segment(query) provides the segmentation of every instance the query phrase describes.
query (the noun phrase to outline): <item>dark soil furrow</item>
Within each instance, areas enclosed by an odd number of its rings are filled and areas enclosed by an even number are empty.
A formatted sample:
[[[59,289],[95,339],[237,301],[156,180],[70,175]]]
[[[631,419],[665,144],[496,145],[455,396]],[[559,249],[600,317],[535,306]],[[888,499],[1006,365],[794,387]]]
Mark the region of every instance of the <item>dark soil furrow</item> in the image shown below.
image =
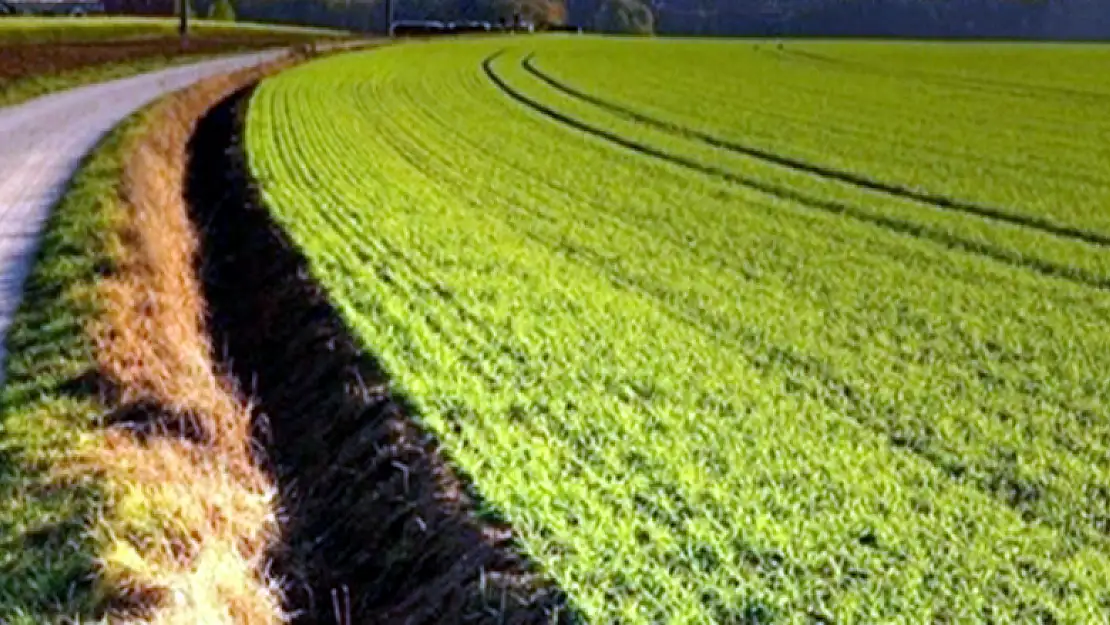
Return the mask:
[[[223,347],[226,366],[257,405],[257,438],[265,444],[284,498],[283,548],[274,556],[280,573],[288,579],[288,607],[296,612],[297,623],[568,623],[576,621],[564,593],[541,577],[535,564],[517,549],[511,528],[476,511],[490,509],[445,458],[434,436],[421,426],[409,401],[392,392],[382,366],[363,350],[310,272],[305,258],[268,213],[249,182],[238,134],[249,93],[239,93],[220,104],[199,125],[191,147],[188,188],[194,223],[202,225],[202,275],[215,345]]]

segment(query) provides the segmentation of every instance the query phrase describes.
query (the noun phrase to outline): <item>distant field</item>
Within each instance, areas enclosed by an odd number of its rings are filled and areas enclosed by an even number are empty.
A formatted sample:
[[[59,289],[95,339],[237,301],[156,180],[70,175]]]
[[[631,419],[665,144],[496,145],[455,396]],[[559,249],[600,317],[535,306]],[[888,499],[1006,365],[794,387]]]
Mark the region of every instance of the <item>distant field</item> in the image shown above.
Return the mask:
[[[90,17],[77,19],[61,17],[48,18],[36,17],[0,17],[0,44],[17,43],[65,43],[165,37],[177,34],[177,23],[176,19],[150,18],[112,18]],[[325,29],[246,23],[234,23],[193,20],[191,24],[194,33],[201,36],[222,35],[264,31],[277,34],[317,36],[337,36],[337,32]]]
[[[20,18],[0,18],[0,106],[9,105],[51,92],[83,84],[127,76],[177,63],[225,53],[291,46],[307,42],[346,37],[347,33],[327,30],[241,23],[194,22],[188,48],[182,48],[176,32],[176,21],[168,19],[105,18]]]
[[[485,499],[516,528],[526,549],[593,623],[932,622],[1104,622],[1110,615],[1110,142],[1110,47],[1091,46],[647,41],[568,38],[518,38],[400,46],[317,61],[266,81],[253,99],[246,131],[252,166],[268,205],[306,253],[335,303]]]

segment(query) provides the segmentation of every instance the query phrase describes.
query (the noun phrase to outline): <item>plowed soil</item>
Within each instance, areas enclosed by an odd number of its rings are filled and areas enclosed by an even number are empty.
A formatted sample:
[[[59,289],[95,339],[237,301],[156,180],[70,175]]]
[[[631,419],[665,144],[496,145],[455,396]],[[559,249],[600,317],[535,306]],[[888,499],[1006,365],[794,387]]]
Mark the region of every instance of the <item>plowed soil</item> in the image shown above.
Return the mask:
[[[202,35],[191,38],[186,48],[177,37],[168,37],[112,42],[21,44],[0,45],[0,86],[6,82],[33,76],[54,74],[99,65],[123,63],[149,59],[185,56],[202,56],[228,52],[253,50],[292,45],[305,42],[306,38],[284,35],[251,34],[238,35]]]

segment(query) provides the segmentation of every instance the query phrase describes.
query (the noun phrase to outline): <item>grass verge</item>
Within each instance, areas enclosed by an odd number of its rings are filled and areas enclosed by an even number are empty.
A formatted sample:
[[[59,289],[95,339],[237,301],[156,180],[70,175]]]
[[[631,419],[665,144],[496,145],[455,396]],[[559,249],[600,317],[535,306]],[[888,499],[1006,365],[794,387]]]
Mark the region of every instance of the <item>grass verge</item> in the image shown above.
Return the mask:
[[[116,228],[123,214],[115,190],[122,173],[125,147],[143,125],[134,118],[109,135],[82,168],[48,224],[36,266],[26,285],[25,298],[10,330],[6,386],[0,387],[0,622],[16,624],[53,621],[64,615],[88,617],[98,602],[91,582],[95,569],[96,545],[94,530],[106,504],[102,474],[88,474],[77,479],[61,470],[97,444],[106,408],[94,383],[98,370],[89,323],[100,314],[96,296],[99,283],[112,270]]]
[[[8,382],[0,399],[0,623],[24,623],[105,617],[152,623],[270,623],[283,621],[280,590],[267,574],[268,552],[276,530],[275,491],[262,471],[251,437],[250,413],[215,370],[204,328],[204,310],[193,268],[196,243],[182,199],[185,149],[195,121],[214,103],[267,70],[252,70],[212,79],[165,100],[111,135],[82,169],[48,227],[40,255],[9,338]]]

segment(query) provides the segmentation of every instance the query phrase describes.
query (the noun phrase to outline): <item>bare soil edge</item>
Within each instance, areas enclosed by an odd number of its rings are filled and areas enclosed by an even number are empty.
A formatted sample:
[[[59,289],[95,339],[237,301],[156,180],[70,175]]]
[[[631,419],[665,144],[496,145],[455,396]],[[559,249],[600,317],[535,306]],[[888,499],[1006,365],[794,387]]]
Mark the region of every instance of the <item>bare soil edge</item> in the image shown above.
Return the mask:
[[[187,48],[182,48],[180,38],[171,36],[136,40],[64,43],[34,43],[0,44],[0,86],[19,80],[42,76],[50,76],[94,66],[179,57],[187,57],[305,45],[311,41],[305,37],[294,37],[278,34],[239,34],[224,35],[196,35],[191,37]]]
[[[415,420],[410,404],[392,392],[382,368],[359,344],[312,275],[306,259],[265,209],[247,170],[240,132],[251,90],[245,88],[223,101],[201,120],[191,142],[186,195],[201,244],[199,266],[214,344],[220,346],[226,367],[256,407],[255,436],[268,450],[283,502],[282,543],[274,554],[275,571],[286,579],[287,606],[297,623],[443,624],[448,623],[578,623],[564,592],[548,582],[516,547],[511,528],[477,514],[487,508],[446,461],[434,437]]]

